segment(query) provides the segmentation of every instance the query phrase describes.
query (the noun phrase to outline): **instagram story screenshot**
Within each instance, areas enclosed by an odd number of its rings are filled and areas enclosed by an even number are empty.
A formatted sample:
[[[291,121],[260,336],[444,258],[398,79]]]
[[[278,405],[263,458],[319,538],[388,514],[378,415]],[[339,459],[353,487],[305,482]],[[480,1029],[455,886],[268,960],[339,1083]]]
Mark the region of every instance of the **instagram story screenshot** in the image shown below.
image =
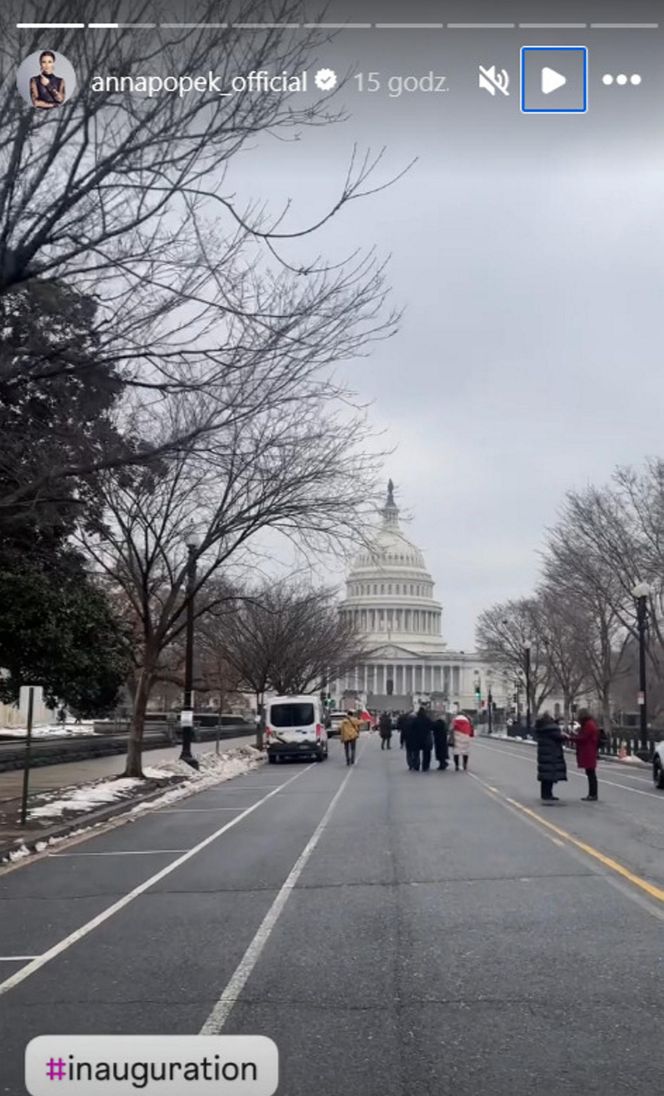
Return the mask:
[[[664,266],[664,6],[657,0],[69,0],[4,0],[0,23],[0,1096],[571,1096],[659,1095],[664,972]]]

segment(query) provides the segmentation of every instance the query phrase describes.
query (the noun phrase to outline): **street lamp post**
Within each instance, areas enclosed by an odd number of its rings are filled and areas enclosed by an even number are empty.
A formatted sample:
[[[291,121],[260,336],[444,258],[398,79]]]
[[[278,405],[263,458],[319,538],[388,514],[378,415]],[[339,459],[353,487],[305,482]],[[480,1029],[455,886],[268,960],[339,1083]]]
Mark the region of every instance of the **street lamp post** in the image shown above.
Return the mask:
[[[640,729],[641,749],[648,754],[650,750],[647,717],[646,640],[647,618],[648,613],[647,600],[650,593],[650,587],[644,581],[634,587],[632,593],[636,601],[638,637],[639,643],[639,690],[638,701],[640,713]]]
[[[492,685],[492,680],[493,676],[490,670],[488,671],[486,676],[487,682],[487,695],[488,717],[488,734],[491,735],[493,728],[493,708]]]
[[[196,551],[199,542],[196,533],[192,530],[187,533],[186,542],[188,554],[187,565],[186,588],[187,605],[186,610],[186,631],[184,691],[183,706],[181,716],[182,744],[180,759],[198,769],[198,763],[191,751],[194,728],[194,705],[193,682],[194,648],[194,608],[196,577]]]
[[[525,677],[526,699],[526,731],[529,738],[531,734],[531,671],[531,641],[528,640],[524,642],[524,663]]]

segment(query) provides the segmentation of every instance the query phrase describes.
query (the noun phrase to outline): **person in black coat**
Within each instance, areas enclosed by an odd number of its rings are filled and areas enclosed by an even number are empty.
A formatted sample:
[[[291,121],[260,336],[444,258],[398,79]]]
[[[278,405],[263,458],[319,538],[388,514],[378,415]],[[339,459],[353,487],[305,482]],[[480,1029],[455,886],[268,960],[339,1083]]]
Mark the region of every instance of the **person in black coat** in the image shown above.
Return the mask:
[[[444,771],[448,766],[448,728],[444,719],[440,717],[433,722],[433,735],[435,754],[439,769]]]
[[[541,794],[542,802],[553,802],[559,799],[553,795],[553,784],[567,780],[567,771],[563,748],[564,734],[548,712],[544,712],[541,717],[536,720],[535,733],[537,744],[537,757],[538,777],[541,787]]]
[[[379,729],[381,740],[381,749],[391,749],[392,721],[390,716],[386,711],[380,714],[379,723]]]
[[[424,707],[420,707],[416,715],[410,719],[406,729],[406,743],[409,768],[417,771],[421,768],[424,773],[429,770],[433,742],[432,723]]]

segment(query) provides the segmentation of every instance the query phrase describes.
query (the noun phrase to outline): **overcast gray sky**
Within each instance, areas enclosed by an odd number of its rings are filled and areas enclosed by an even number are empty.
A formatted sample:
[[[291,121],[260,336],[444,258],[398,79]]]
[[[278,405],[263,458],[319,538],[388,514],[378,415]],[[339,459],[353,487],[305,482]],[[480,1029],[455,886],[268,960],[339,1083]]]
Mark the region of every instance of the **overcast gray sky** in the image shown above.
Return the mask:
[[[530,593],[537,576],[537,551],[567,489],[607,479],[617,463],[636,463],[662,450],[662,258],[664,239],[662,211],[664,97],[661,32],[477,32],[460,34],[373,31],[342,34],[318,59],[321,64],[383,75],[447,73],[450,90],[443,95],[359,95],[352,80],[340,95],[351,117],[339,127],[307,133],[299,145],[262,145],[244,159],[235,179],[245,192],[264,196],[268,179],[272,204],[293,198],[292,226],[322,212],[338,189],[353,144],[387,147],[385,174],[419,157],[408,176],[384,193],[349,207],[315,242],[324,252],[337,257],[359,244],[391,255],[390,276],[395,303],[406,310],[399,336],[343,369],[363,399],[373,400],[372,420],[398,449],[384,471],[396,481],[398,502],[413,515],[407,532],[423,549],[444,609],[443,635],[452,648],[472,649],[476,614],[493,602]],[[590,112],[585,116],[523,116],[518,104],[518,57],[521,44],[588,44],[590,48]],[[511,95],[492,97],[477,87],[478,63],[504,65],[511,77]],[[604,72],[642,74],[640,87],[605,87]],[[636,5],[627,5],[625,19],[634,18]]]

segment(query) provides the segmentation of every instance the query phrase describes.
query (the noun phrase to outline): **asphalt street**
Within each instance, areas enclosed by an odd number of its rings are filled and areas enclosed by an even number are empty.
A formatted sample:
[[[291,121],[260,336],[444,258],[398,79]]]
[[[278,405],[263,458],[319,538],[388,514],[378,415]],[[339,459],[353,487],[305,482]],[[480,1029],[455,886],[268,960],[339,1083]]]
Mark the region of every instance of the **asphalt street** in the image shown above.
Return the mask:
[[[423,1096],[430,1093],[482,1096],[638,1093],[645,1096],[661,1092],[660,1034],[664,1020],[664,793],[656,793],[646,773],[603,763],[598,804],[582,803],[586,783],[568,757],[569,779],[554,807],[539,804],[533,749],[488,739],[474,741],[470,772],[409,773],[397,744],[387,753],[374,735],[362,737],[357,766],[346,769],[336,740],[326,763],[266,767],[0,874],[2,1094],[21,1095],[25,1043],[36,1034],[257,1032],[274,1038],[281,1054],[280,1096]]]

